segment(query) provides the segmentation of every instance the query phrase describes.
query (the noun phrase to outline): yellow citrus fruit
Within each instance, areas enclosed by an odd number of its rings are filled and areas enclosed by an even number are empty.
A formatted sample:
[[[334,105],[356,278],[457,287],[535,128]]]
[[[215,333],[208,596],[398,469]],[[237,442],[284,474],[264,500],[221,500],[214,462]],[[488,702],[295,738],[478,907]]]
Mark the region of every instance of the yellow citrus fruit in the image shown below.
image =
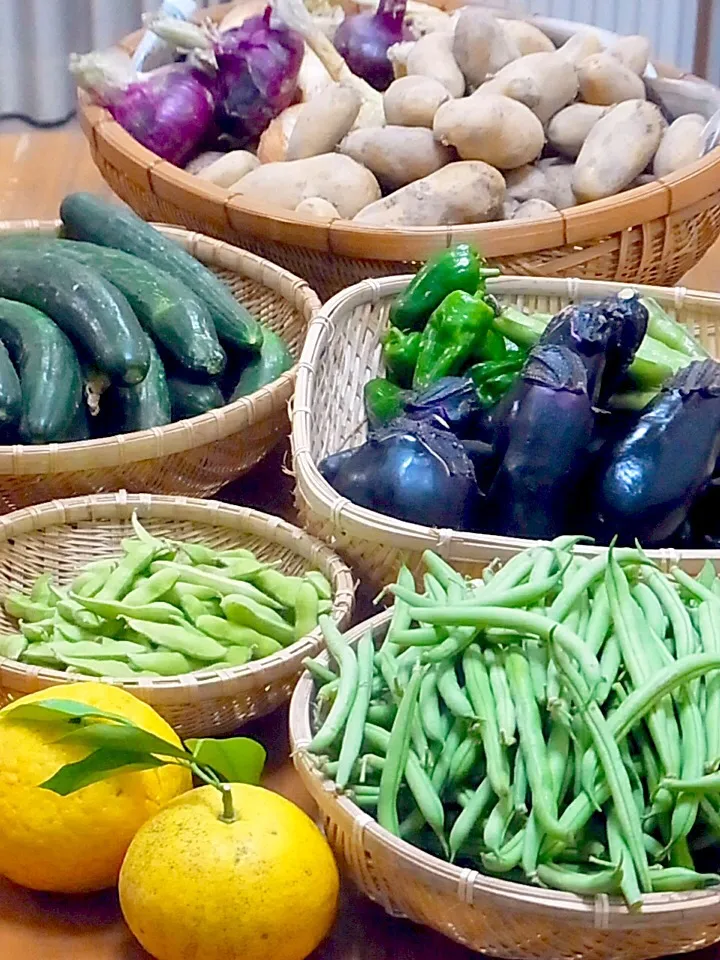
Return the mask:
[[[236,819],[231,824],[223,821],[220,791],[209,785],[176,798],[138,831],[123,863],[119,884],[120,904],[128,926],[146,950],[160,960],[304,960],[328,934],[336,915],[339,885],[337,868],[331,851],[321,832],[303,811],[279,795],[259,787],[235,784],[231,787]]]
[[[144,771],[118,774],[64,797],[38,787],[66,764],[80,760],[91,752],[86,746],[59,743],[58,725],[42,722],[13,722],[12,714],[16,705],[50,698],[71,699],[125,717],[147,731],[179,745],[179,739],[168,725],[152,708],[121,688],[98,682],[81,682],[35,692],[0,710],[0,874],[20,885],[39,890],[66,893],[88,892],[115,886],[127,847],[140,826],[170,800],[193,786],[189,771],[176,765]]]

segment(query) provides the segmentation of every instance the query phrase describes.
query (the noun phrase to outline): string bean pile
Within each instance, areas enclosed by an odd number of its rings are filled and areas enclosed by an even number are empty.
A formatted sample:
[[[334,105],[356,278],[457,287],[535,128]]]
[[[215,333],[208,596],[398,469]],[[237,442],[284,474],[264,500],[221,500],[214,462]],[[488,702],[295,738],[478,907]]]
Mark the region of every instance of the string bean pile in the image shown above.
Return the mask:
[[[336,668],[306,660],[315,679],[314,736],[308,748],[324,775],[390,832],[438,856],[490,874],[583,895],[621,894],[630,909],[641,909],[643,893],[695,890],[720,882],[713,869],[720,846],[720,581],[710,563],[695,579],[677,567],[666,574],[649,562],[640,549],[611,549],[590,560],[573,550],[578,538],[565,537],[521,553],[502,567],[488,568],[480,581],[468,581],[438,556],[426,551],[422,592],[406,567],[387,590],[395,599],[388,631],[377,648],[369,633],[353,649],[326,616],[319,618]]]
[[[251,551],[243,548],[217,551],[203,544],[152,537],[133,515],[134,537],[122,541],[123,556],[88,562],[67,587],[57,587],[49,573],[37,578],[28,596],[12,590],[3,598],[5,611],[18,621],[18,634],[0,635],[0,656],[76,674],[119,678],[172,676],[205,669],[229,668],[272,655],[316,629],[319,614],[332,610],[332,586],[319,571],[310,571],[302,577],[284,575],[275,564],[258,560]]]

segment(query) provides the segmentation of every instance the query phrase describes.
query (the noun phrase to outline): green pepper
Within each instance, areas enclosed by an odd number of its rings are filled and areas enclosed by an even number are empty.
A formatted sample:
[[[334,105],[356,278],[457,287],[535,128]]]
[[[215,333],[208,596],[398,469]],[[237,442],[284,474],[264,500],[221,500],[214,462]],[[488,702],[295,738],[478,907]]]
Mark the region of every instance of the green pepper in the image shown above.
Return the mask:
[[[482,362],[499,362],[505,360],[508,354],[505,339],[498,331],[491,327],[487,331],[484,337],[480,338],[473,351],[473,355],[472,359]]]
[[[364,406],[369,425],[373,429],[387,424],[404,413],[406,400],[411,394],[384,378],[379,377],[369,380],[364,387]]]
[[[494,310],[480,297],[476,297],[464,291],[456,290],[448,295],[431,316],[422,335],[421,346],[412,386],[418,390],[423,390],[442,377],[458,374],[486,334],[494,317]]]
[[[466,372],[473,379],[481,404],[486,407],[494,406],[505,394],[514,383],[525,362],[524,353],[516,352],[504,360],[496,362],[489,361],[475,365]]]
[[[431,257],[418,272],[405,290],[395,301],[390,309],[390,322],[401,330],[421,330],[433,312],[451,292],[461,290],[474,295],[485,276],[498,276],[500,271],[481,266],[484,262],[476,250],[466,244],[460,244]]]
[[[412,380],[420,349],[422,334],[418,332],[405,333],[391,325],[383,338],[383,345],[382,354],[388,380],[401,388],[409,388],[412,384]]]

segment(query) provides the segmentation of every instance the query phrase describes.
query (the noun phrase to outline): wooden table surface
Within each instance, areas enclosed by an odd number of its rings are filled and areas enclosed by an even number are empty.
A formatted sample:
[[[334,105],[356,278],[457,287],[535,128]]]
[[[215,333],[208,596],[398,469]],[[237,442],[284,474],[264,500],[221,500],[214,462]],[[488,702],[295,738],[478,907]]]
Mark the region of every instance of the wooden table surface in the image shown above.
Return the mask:
[[[0,880],[0,960],[147,960],[147,956],[123,924],[114,893],[78,898],[61,898],[22,890]],[[73,190],[84,189],[110,196],[110,192],[95,169],[81,133],[74,128],[60,131],[3,133],[0,126],[0,219],[55,219],[61,198]],[[428,960],[439,955],[445,960],[468,960],[479,956],[428,930],[393,919],[350,889],[345,889],[339,919],[331,936],[310,960]],[[221,497],[294,519],[291,480],[282,469],[288,446],[281,447],[247,477],[223,490]],[[268,750],[266,785],[283,793],[312,814],[313,806],[288,760],[287,715],[284,710],[244,728],[243,732],[260,740]],[[684,280],[689,287],[720,291],[720,243]],[[696,953],[697,960],[720,960],[720,948]]]

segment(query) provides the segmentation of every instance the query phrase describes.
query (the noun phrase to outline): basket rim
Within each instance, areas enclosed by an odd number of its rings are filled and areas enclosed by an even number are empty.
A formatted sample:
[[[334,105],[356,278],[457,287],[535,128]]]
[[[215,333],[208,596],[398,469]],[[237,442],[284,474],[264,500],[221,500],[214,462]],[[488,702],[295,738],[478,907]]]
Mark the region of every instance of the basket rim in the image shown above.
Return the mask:
[[[107,162],[114,164],[119,153],[123,159],[124,171],[142,190],[177,201],[179,195],[192,199],[194,205],[219,217],[228,228],[276,241],[345,256],[374,260],[414,260],[459,242],[478,242],[490,257],[532,252],[595,240],[679,212],[716,192],[720,173],[720,147],[703,158],[670,175],[612,197],[587,203],[532,221],[510,221],[430,227],[389,228],[360,224],[341,218],[314,218],[252,200],[206,182],[165,161],[138,143],[112,117],[107,109],[91,104],[88,94],[78,91],[80,121],[95,157],[103,153]],[[588,25],[552,17],[532,17],[531,22],[549,27],[587,29]],[[128,52],[133,52],[143,31],[135,31],[117,44]],[[669,74],[707,84],[702,78],[653,62]],[[203,12],[218,21],[225,12],[221,6]]]
[[[292,395],[298,363],[271,383],[247,396],[200,415],[146,430],[66,443],[0,445],[0,475],[55,474],[87,469],[87,457],[101,454],[103,467],[118,466],[184,452],[227,437],[265,417],[288,403]],[[173,225],[151,223],[161,233],[180,242],[182,247],[206,265],[215,262],[223,268],[265,287],[284,299],[309,322],[320,307],[320,300],[308,282],[269,260],[220,240]],[[12,233],[55,233],[62,226],[62,220],[0,220],[0,235]],[[154,445],[154,452],[148,453],[148,445]]]
[[[291,413],[291,444],[297,493],[317,516],[341,526],[348,535],[414,552],[431,549],[458,562],[471,562],[477,559],[477,550],[504,549],[517,552],[542,541],[438,528],[403,521],[357,505],[339,495],[322,476],[310,452],[316,371],[325,349],[332,339],[338,322],[343,322],[346,313],[363,304],[375,304],[402,291],[412,279],[412,273],[391,277],[366,279],[343,290],[328,300],[310,323],[300,361]],[[541,293],[563,297],[571,301],[584,297],[596,297],[612,294],[631,287],[646,295],[670,302],[676,310],[689,303],[703,304],[717,310],[720,319],[720,294],[690,290],[684,286],[667,287],[570,278],[543,278],[509,275],[488,280],[488,290],[499,293]],[[664,548],[645,551],[654,559],[675,563],[681,560],[720,560],[720,549],[708,550]],[[592,556],[602,551],[602,546],[582,545],[577,549],[584,555]]]
[[[316,565],[331,581],[333,588],[332,618],[339,624],[347,622],[354,607],[355,581],[349,566],[325,544],[288,521],[255,509],[213,500],[170,495],[134,494],[121,490],[116,493],[100,494],[55,500],[28,507],[0,516],[0,544],[49,527],[116,519],[129,519],[136,509],[140,519],[151,517],[172,520],[183,520],[231,529],[261,537],[268,542],[280,544]],[[298,668],[303,658],[316,652],[323,642],[320,628],[268,657],[239,666],[221,670],[209,669],[172,677],[140,677],[136,679],[102,677],[93,679],[130,690],[188,692],[194,702],[209,700],[221,695],[223,687],[244,682],[254,686],[265,676],[273,677]],[[79,678],[54,669],[34,667],[0,656],[0,687],[12,687],[12,679],[33,677],[39,682],[58,684],[76,682]]]
[[[385,829],[369,814],[362,810],[348,798],[337,794],[334,782],[324,777],[307,749],[311,736],[310,710],[315,682],[307,669],[302,674],[292,694],[289,711],[291,754],[294,763],[308,787],[308,779],[316,791],[328,804],[336,804],[353,822],[353,827],[360,836],[371,834],[374,841],[395,857],[401,869],[409,868],[429,882],[440,881],[449,887],[454,886],[463,902],[472,903],[477,895],[492,896],[538,910],[559,911],[576,916],[592,917],[606,927],[611,918],[634,918],[622,898],[603,895],[594,897],[550,890],[503,879],[448,863],[395,836]],[[720,887],[688,892],[643,894],[643,909],[640,917],[681,914],[685,917],[689,911],[718,911],[720,907]],[[344,632],[345,639],[353,645],[369,630],[374,637],[386,627],[392,616],[392,609],[388,609]],[[318,656],[319,663],[329,664],[329,652],[325,649]]]

